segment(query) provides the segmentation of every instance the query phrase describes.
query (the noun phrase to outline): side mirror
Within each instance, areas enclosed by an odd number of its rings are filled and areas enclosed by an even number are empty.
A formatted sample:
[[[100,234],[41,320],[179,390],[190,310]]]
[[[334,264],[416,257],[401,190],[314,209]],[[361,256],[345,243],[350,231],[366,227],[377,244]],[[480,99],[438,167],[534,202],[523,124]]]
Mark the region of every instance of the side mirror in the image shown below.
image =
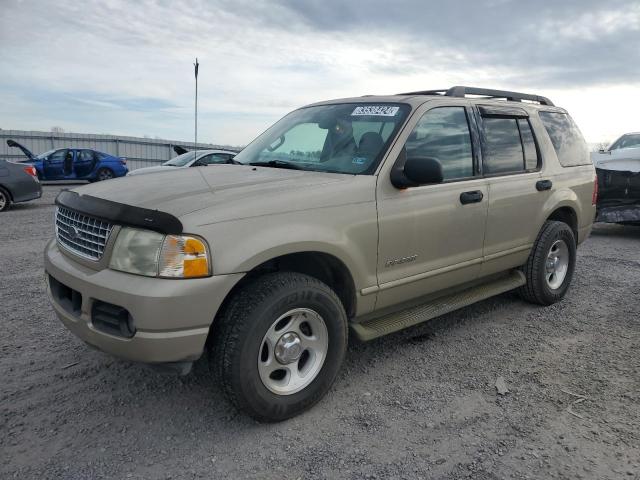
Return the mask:
[[[406,157],[406,153],[403,151],[391,175],[391,181],[394,186],[400,189],[428,184],[434,184],[441,183],[443,179],[442,165],[437,159],[429,157],[415,156]]]

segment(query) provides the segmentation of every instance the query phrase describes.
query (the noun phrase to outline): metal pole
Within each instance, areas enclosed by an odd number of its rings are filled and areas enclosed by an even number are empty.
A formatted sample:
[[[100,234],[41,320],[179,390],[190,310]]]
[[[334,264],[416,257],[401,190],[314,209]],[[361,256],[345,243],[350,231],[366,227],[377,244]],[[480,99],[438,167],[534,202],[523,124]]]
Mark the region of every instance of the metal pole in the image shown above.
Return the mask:
[[[197,131],[198,117],[198,74],[199,64],[196,56],[196,61],[194,65],[195,69],[195,149],[194,147],[195,152],[195,156],[197,159],[198,141]]]

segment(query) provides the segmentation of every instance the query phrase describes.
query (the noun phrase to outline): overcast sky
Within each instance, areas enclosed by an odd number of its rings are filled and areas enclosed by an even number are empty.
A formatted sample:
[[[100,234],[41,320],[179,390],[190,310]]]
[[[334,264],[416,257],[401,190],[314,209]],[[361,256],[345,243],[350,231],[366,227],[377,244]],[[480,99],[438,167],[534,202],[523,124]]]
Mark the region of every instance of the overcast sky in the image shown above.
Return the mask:
[[[283,0],[267,2],[238,0],[200,1],[58,1],[0,0],[0,129],[47,130],[56,125],[73,132],[155,136],[178,140],[193,139],[193,60],[197,56],[200,62],[200,140],[214,143],[243,145],[284,114],[306,103],[332,98],[467,85],[526,91],[547,96],[570,111],[590,143],[611,140],[624,132],[640,130],[640,1],[544,0],[392,1]]]

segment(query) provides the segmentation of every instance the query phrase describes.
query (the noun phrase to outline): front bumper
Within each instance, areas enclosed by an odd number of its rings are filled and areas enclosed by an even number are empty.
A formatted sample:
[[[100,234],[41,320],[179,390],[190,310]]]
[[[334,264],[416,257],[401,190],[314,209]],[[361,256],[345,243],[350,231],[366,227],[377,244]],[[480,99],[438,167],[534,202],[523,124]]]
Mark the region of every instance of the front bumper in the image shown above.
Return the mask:
[[[222,275],[199,279],[181,280],[172,280],[143,277],[106,269],[96,271],[74,261],[59,249],[53,239],[47,246],[45,252],[45,269],[47,276],[47,292],[56,313],[64,325],[82,340],[98,349],[124,359],[149,363],[177,362],[195,360],[202,354],[212,321],[224,299],[243,274]],[[110,333],[97,326],[92,319],[95,302],[104,302],[126,309],[135,328],[135,334],[129,338]],[[58,288],[52,289],[52,284],[64,286],[66,292],[73,292],[73,300],[61,299]]]

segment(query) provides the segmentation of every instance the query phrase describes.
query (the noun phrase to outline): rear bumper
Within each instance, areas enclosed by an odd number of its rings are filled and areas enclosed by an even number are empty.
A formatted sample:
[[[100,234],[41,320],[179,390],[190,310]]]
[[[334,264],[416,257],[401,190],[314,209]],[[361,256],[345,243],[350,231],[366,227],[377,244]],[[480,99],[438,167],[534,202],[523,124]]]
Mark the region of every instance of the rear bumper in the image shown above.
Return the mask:
[[[167,280],[142,277],[106,269],[95,271],[75,262],[59,250],[53,239],[47,246],[45,252],[45,265],[48,295],[58,317],[69,330],[84,341],[98,349],[124,359],[149,363],[181,362],[195,360],[202,354],[211,324],[223,300],[243,274],[236,274],[189,280]],[[94,306],[105,303],[127,310],[135,332],[130,338],[108,331],[98,323]]]
[[[599,207],[598,210],[596,220],[597,222],[618,223],[624,223],[628,222],[635,223],[640,222],[640,201],[636,204],[632,204],[603,207]]]
[[[42,187],[39,181],[34,180],[31,178],[29,178],[20,183],[19,187],[15,189],[13,193],[14,197],[14,202],[18,203],[37,199],[42,196]]]

